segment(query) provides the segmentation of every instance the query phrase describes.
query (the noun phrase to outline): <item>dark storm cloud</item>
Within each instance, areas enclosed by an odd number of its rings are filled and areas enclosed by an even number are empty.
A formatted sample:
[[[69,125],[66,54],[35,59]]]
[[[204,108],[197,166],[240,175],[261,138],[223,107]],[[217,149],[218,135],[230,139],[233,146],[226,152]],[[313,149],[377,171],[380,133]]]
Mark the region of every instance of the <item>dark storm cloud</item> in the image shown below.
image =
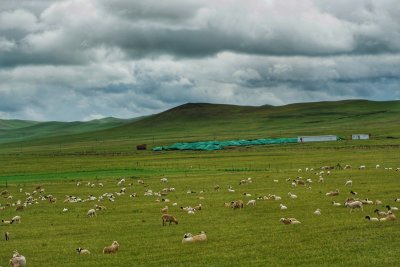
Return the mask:
[[[400,98],[400,6],[397,0],[370,1],[366,0],[289,0],[285,1],[271,0],[242,1],[238,0],[204,1],[170,0],[166,1],[96,0],[73,0],[59,1],[33,0],[9,1],[0,2],[0,117],[48,120],[69,120],[90,119],[111,116],[127,118],[155,113],[186,102],[207,102],[245,105],[284,104],[295,102],[360,98],[382,100]]]

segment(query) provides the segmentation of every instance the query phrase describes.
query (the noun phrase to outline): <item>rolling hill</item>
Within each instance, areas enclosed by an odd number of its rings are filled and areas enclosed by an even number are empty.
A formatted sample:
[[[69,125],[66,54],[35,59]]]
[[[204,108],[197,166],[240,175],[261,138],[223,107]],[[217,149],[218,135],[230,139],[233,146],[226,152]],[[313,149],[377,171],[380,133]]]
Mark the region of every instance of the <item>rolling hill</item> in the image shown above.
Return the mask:
[[[40,123],[30,122],[24,127],[23,122],[18,126],[0,128],[0,142],[5,147],[16,147],[52,145],[79,146],[83,144],[93,147],[95,143],[97,147],[119,151],[129,149],[136,143],[147,143],[154,146],[161,145],[166,145],[176,142],[237,139],[250,139],[272,137],[294,137],[300,135],[334,134],[347,138],[353,133],[370,133],[374,139],[400,138],[400,101],[382,101],[346,100],[342,101],[305,103],[300,103],[281,106],[244,106],[198,103],[188,103],[154,115],[128,120],[123,120],[111,118],[86,122],[44,122]]]

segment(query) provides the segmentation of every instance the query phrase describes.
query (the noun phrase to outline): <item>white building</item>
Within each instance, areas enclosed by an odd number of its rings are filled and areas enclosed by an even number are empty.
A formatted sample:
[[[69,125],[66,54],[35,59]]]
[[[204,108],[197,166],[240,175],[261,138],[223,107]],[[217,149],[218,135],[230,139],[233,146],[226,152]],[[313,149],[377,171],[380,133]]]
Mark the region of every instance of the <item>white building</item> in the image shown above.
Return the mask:
[[[337,141],[338,139],[339,138],[335,135],[323,135],[319,136],[300,136],[298,137],[298,141],[299,143],[308,142],[314,142],[331,141]]]
[[[366,140],[370,139],[370,135],[368,134],[352,134],[352,140]]]

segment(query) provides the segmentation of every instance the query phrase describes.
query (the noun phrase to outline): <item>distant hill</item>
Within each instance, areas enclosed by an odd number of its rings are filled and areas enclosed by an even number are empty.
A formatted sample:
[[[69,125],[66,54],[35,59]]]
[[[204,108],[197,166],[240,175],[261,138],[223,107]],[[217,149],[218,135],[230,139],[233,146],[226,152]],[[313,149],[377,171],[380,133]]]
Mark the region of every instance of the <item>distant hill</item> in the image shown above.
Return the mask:
[[[251,139],[271,137],[295,137],[299,135],[310,135],[333,134],[348,138],[353,133],[369,133],[376,139],[400,138],[400,101],[382,101],[346,100],[342,101],[304,103],[300,103],[281,106],[245,106],[199,103],[187,103],[154,115],[128,120],[123,120],[111,118],[86,122],[57,122],[27,123],[26,127],[11,127],[0,129],[0,142],[9,147],[16,146],[24,146],[79,143],[79,147],[86,145],[92,149],[98,148],[120,150],[132,150],[132,144],[145,143],[155,146],[160,145],[167,145],[174,142],[239,139]]]

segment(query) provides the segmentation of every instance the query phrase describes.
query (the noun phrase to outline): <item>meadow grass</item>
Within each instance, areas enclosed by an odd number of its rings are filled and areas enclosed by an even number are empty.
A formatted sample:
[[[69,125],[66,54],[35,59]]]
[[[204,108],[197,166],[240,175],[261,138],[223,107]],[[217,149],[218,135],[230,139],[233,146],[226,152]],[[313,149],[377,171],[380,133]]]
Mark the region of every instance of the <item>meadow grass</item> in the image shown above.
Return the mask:
[[[107,153],[87,154],[37,152],[33,153],[1,154],[2,166],[0,171],[1,189],[10,191],[14,199],[1,198],[0,203],[7,208],[0,212],[1,219],[9,219],[17,214],[23,216],[20,224],[0,226],[0,232],[10,231],[11,241],[1,240],[0,265],[6,266],[14,248],[26,256],[29,266],[258,266],[368,266],[397,265],[399,251],[397,237],[400,233],[398,222],[374,223],[368,222],[364,217],[373,214],[374,209],[386,209],[381,206],[365,206],[363,212],[351,212],[343,207],[332,207],[331,200],[342,202],[351,195],[344,184],[347,179],[353,179],[352,190],[357,191],[360,198],[379,199],[385,204],[396,205],[393,199],[400,197],[398,187],[399,172],[393,169],[400,167],[398,143],[360,142],[347,141],[341,143],[299,144],[276,146],[261,146],[210,152],[173,152],[158,153],[152,152],[111,154]],[[67,194],[87,198],[90,194],[98,196],[106,192],[120,192],[116,182],[122,178],[126,179],[127,194],[115,198],[115,202],[62,203]],[[46,194],[51,194],[59,200],[52,204],[41,200],[21,212],[16,212],[14,207],[5,204],[26,199],[25,192],[32,192],[38,184],[43,186]],[[269,194],[282,196],[282,201],[258,200],[256,206],[235,210],[223,206],[224,202],[240,199],[244,201]],[[315,174],[320,166],[338,164],[352,164],[352,170],[332,170],[330,175],[325,175],[325,183],[321,184]],[[194,234],[202,230],[206,231],[209,241],[197,244],[181,244],[183,233],[190,232]],[[156,202],[157,196],[146,197],[142,194],[147,189],[158,191],[165,187],[174,187],[176,191],[164,196],[172,202]],[[178,217],[179,225],[162,226],[160,208],[169,205],[170,213]],[[299,186],[293,189],[286,179],[298,176],[315,180],[310,189]],[[102,255],[102,248],[111,244],[115,239],[122,245],[116,255]],[[97,217],[89,218],[85,214],[96,203],[107,207],[107,211],[99,211]],[[181,211],[180,206],[194,206],[201,203],[204,209],[192,215]],[[279,222],[280,217],[295,217],[301,221],[301,225],[284,225]],[[74,252],[77,247],[88,248],[92,253],[87,256],[79,256]],[[327,197],[324,193],[337,189],[342,193],[337,197]],[[239,181],[251,177],[254,183],[239,186]],[[289,199],[287,192],[297,193],[299,199]],[[312,214],[316,208],[320,208],[323,214],[319,217]],[[279,203],[289,206],[287,211],[280,211]],[[169,184],[162,184],[159,179],[168,176]],[[360,172],[356,167],[363,164],[367,166],[366,170]],[[147,187],[137,183],[138,178],[145,180]],[[227,192],[228,185],[236,189],[235,193]],[[306,167],[316,169],[312,172],[303,172]],[[84,185],[88,182],[97,184],[93,188]],[[139,194],[137,198],[128,197],[133,192]],[[253,196],[247,199],[243,193],[249,193]],[[218,191],[213,189],[216,184],[222,188]],[[81,181],[82,185],[77,188],[76,181]],[[380,164],[381,168],[375,170],[375,164]],[[61,212],[64,207],[70,210],[65,213]],[[197,193],[186,194],[189,189]],[[105,187],[97,186],[100,181]]]

